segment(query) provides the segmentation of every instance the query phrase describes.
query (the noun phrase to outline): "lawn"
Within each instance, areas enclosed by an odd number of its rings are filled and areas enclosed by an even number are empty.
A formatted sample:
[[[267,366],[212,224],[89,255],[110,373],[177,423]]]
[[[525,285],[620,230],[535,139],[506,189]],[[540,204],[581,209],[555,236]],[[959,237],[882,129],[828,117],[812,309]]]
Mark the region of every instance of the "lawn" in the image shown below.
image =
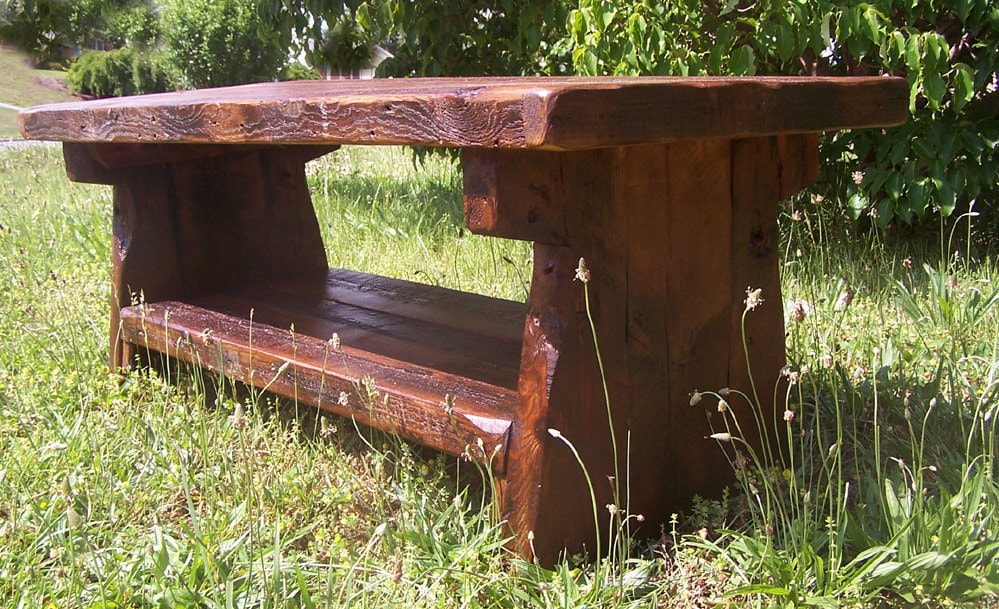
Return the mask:
[[[865,606],[990,605],[999,589],[999,490],[995,469],[996,392],[999,388],[999,290],[996,262],[968,218],[950,220],[937,231],[857,229],[808,196],[783,204],[781,216],[784,299],[765,293],[763,306],[784,306],[788,320],[788,404],[774,452],[734,451],[749,421],[730,421],[725,403],[745,398],[746,387],[702,388],[685,407],[708,408],[727,429],[718,446],[731,455],[735,481],[725,497],[698,499],[652,539],[621,540],[624,551],[598,563],[571,558],[549,572],[509,555],[491,510],[488,480],[470,463],[436,454],[330,416],[255,392],[239,391],[187,370],[117,376],[106,370],[111,208],[110,189],[67,182],[57,148],[0,152],[0,595],[0,605],[15,607],[549,607]],[[461,229],[460,175],[450,162],[432,157],[421,168],[405,150],[346,148],[309,165],[309,177],[331,264],[522,300],[532,252],[522,243],[479,238]],[[755,379],[762,392],[778,379]]]
[[[0,44],[0,102],[21,108],[44,103],[67,101],[75,99],[64,89],[58,88],[57,83],[64,83],[64,73],[50,70],[39,70],[32,68],[26,55]],[[17,125],[16,110],[0,105],[0,139],[16,138],[20,137]]]

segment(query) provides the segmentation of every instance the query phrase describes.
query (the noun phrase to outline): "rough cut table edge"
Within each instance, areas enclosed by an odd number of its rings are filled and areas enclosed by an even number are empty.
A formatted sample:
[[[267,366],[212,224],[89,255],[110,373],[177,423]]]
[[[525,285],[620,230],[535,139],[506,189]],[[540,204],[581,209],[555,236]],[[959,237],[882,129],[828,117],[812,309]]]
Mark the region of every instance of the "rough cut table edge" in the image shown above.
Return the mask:
[[[77,142],[229,144],[349,144],[508,148],[582,149],[698,138],[737,138],[901,124],[907,119],[908,86],[904,79],[876,77],[628,77],[582,78],[527,77],[523,78],[424,78],[363,81],[305,81],[261,84],[49,105],[26,109],[18,115],[23,135],[32,139]]]

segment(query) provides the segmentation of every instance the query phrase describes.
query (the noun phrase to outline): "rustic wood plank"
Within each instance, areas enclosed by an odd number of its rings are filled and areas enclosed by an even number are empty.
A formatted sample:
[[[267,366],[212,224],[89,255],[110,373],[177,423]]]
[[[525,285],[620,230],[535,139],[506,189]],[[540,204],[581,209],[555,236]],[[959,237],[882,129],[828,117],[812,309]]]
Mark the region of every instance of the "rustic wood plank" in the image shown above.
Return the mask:
[[[451,454],[460,455],[480,456],[476,444],[481,440],[488,456],[485,460],[501,472],[505,466],[506,438],[516,398],[516,391],[443,372],[411,362],[391,359],[345,344],[337,351],[327,338],[310,336],[249,319],[239,318],[182,302],[163,302],[123,308],[121,312],[123,337],[141,349],[151,349],[198,365],[255,386],[327,410]]]
[[[565,246],[535,244],[535,267],[523,345],[519,406],[511,429],[508,472],[502,486],[503,514],[521,550],[550,565],[563,552],[594,551],[598,527],[592,521],[589,493],[575,459],[562,442],[547,435],[547,428],[557,429],[576,447],[592,478],[598,507],[617,502],[633,514],[642,514],[651,534],[674,513],[686,509],[691,495],[716,496],[733,475],[723,453],[708,437],[712,430],[706,411],[717,404],[689,405],[692,391],[746,386],[746,365],[733,355],[740,343],[731,321],[742,313],[745,283],[766,280],[770,290],[776,277],[776,262],[751,249],[759,232],[771,230],[760,214],[776,213],[780,173],[775,138],[763,138],[773,149],[747,148],[731,141],[722,139],[639,146],[583,153],[530,154],[533,163],[549,162],[558,169],[523,173],[513,170],[524,163],[497,163],[497,184],[510,177],[517,186],[510,190],[498,189],[497,207],[509,204],[518,212],[523,202],[502,198],[534,189],[536,180],[557,179],[557,185],[545,185],[572,212],[566,219]],[[614,497],[608,477],[615,474],[605,402],[582,298],[582,285],[573,279],[580,255],[585,257],[591,272],[591,306],[605,366],[619,452],[620,496]],[[753,326],[754,355],[768,372],[782,361],[783,329],[768,315],[763,326]],[[738,404],[741,421],[751,420],[745,404]],[[764,156],[756,165],[747,164],[754,151]],[[600,522],[600,535],[606,540],[606,522]],[[771,186],[753,186],[752,179]],[[722,425],[716,412],[712,422]]]
[[[567,217],[565,246],[535,244],[533,284],[529,298],[520,387],[521,400],[511,433],[509,466],[502,498],[503,513],[523,552],[531,552],[543,565],[553,564],[561,553],[597,552],[597,538],[607,539],[607,521],[592,522],[591,497],[580,465],[567,445],[547,432],[554,428],[575,447],[594,484],[597,505],[605,515],[605,505],[624,503],[627,432],[633,406],[629,401],[630,381],[627,362],[628,235],[623,215],[616,212],[626,203],[621,186],[635,176],[622,160],[621,150],[605,150],[530,155],[535,162],[553,163],[556,169],[533,174],[557,176],[557,185],[542,185],[561,199],[555,204],[572,207],[573,214]],[[574,279],[581,256],[592,270],[590,286],[592,311],[604,362],[618,451],[614,452],[603,387],[583,296],[583,285]],[[614,486],[620,486],[623,495],[615,497]],[[530,544],[526,543],[528,532],[534,533]],[[515,162],[500,167],[518,167]]]
[[[223,156],[259,151],[267,147],[262,145],[216,144],[130,144],[65,142],[64,154],[67,158],[68,172],[72,180],[95,183],[112,183],[117,172],[112,170],[149,165],[158,165],[184,161],[205,160]],[[337,150],[339,145],[298,145],[285,151],[297,157],[298,162],[304,163]]]
[[[132,363],[133,352],[130,345],[120,337],[119,309],[134,304],[141,298],[158,299],[186,294],[184,275],[181,265],[181,254],[174,239],[177,228],[171,195],[170,172],[162,165],[118,171],[113,196],[113,227],[110,337],[109,363],[113,369],[125,368]]]
[[[732,301],[731,221],[734,205],[731,192],[731,140],[710,140],[672,145],[668,152],[670,191],[666,202],[665,225],[666,253],[662,268],[668,269],[665,325],[667,332],[665,364],[669,375],[669,402],[666,428],[670,430],[667,483],[661,489],[663,501],[653,515],[653,521],[669,519],[663,508],[676,512],[679,498],[695,493],[708,497],[717,497],[721,488],[733,479],[731,469],[714,441],[706,439],[712,431],[706,415],[716,406],[707,402],[690,406],[690,395],[696,390],[719,390],[730,382],[727,366],[732,340],[729,324],[733,311],[740,303]],[[654,297],[647,301],[648,307],[655,307]],[[712,418],[718,424],[716,412]]]
[[[298,81],[58,104],[22,110],[18,119],[26,138],[78,142],[151,143],[328,144],[406,144],[460,147],[578,149],[695,138],[742,137],[899,124],[907,119],[908,87],[903,79],[872,77],[840,78],[801,77],[703,78],[651,77],[580,78],[526,77],[518,78],[406,79],[363,81]]]
[[[810,134],[790,134],[778,136],[777,140],[778,156],[780,165],[779,176],[780,191],[779,196],[781,200],[788,198],[793,194],[811,185],[818,178],[819,168],[819,133]]]
[[[287,281],[244,287],[237,290],[191,299],[193,304],[238,318],[248,318],[252,309],[255,320],[279,328],[293,328],[297,333],[327,340],[336,332],[342,344],[396,360],[413,362],[451,374],[515,390],[521,345],[521,331],[525,316],[525,305],[519,303],[341,270],[330,270],[324,290],[311,281]],[[381,293],[371,298],[369,292],[371,283],[379,284]]]
[[[552,161],[550,151],[486,149],[462,149],[461,162],[463,181],[463,201],[466,226],[474,233],[478,234],[558,245],[566,244],[566,211],[564,194],[555,190],[561,185],[560,164]]]
[[[325,250],[304,174],[304,162],[294,150],[273,148],[266,150],[214,158],[211,163],[192,161],[171,164],[174,202],[178,228],[175,238],[182,255],[182,267],[189,294],[209,294],[226,287],[293,276],[307,276],[321,283],[327,270]]]
[[[217,157],[207,165],[200,160],[114,169],[114,235],[112,289],[113,296],[111,365],[116,368],[130,364],[131,354],[128,345],[117,339],[118,310],[141,298],[148,302],[212,293],[224,287],[277,278],[304,277],[322,283],[327,267],[325,252],[304,174],[304,162],[298,151],[271,149]],[[73,156],[93,160],[87,148],[73,147]]]
[[[324,282],[317,283],[300,281],[270,282],[265,286],[250,286],[248,291],[253,292],[259,288],[280,292],[288,297],[287,305],[291,311],[303,306],[303,312],[314,302],[323,299],[382,314],[404,316],[420,323],[431,324],[459,332],[471,332],[501,341],[520,342],[525,309],[525,304],[413,282],[343,269],[330,269]]]
[[[734,213],[732,219],[733,280],[731,286],[733,303],[737,303],[731,318],[732,345],[729,365],[731,386],[752,395],[749,375],[751,370],[759,398],[759,418],[772,443],[771,448],[778,449],[784,444],[774,441],[782,425],[780,414],[783,410],[785,385],[780,373],[785,361],[783,301],[779,273],[780,250],[778,246],[777,203],[787,196],[788,187],[782,181],[784,150],[779,138],[755,138],[733,142],[732,171],[732,196]],[[749,364],[742,346],[742,318],[747,287],[762,290],[763,304],[746,315],[745,338],[749,354]],[[743,421],[755,421],[746,405],[738,400],[732,400],[735,413]],[[755,424],[743,427],[748,442],[760,448],[760,435]],[[818,143],[799,142],[799,145],[814,145]]]

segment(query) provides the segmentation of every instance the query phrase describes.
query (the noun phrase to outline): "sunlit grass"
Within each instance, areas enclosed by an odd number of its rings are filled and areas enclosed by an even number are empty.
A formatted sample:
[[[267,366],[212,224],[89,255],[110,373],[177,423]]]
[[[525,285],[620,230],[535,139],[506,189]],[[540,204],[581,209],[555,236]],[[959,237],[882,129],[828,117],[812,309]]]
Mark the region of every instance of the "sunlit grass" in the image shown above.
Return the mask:
[[[999,586],[995,426],[999,358],[996,263],[960,228],[928,239],[858,231],[834,217],[828,207],[799,201],[782,212],[784,294],[787,301],[791,420],[778,417],[785,441],[763,469],[744,468],[726,501],[700,500],[665,526],[663,540],[637,540],[629,562],[617,554],[600,568],[566,563],[549,573],[506,554],[482,480],[472,464],[435,454],[327,415],[253,392],[218,389],[219,380],[171,369],[168,379],[136,373],[122,379],[107,370],[111,189],[67,182],[58,148],[0,153],[0,574],[0,605],[30,607],[282,607],[669,606],[838,604],[988,603]],[[349,148],[310,164],[309,174],[331,265],[523,300],[531,269],[527,244],[480,238],[461,230],[460,174],[448,162],[432,157],[420,168],[405,150]],[[778,379],[756,379],[762,391]]]

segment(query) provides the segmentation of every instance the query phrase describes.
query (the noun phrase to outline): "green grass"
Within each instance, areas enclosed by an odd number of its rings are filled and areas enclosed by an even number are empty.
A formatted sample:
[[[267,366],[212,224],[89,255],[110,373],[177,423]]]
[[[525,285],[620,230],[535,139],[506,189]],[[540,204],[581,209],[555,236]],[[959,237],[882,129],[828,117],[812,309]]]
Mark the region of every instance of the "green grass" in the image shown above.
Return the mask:
[[[0,102],[22,108],[44,103],[67,101],[76,99],[66,91],[62,91],[40,83],[38,79],[64,81],[64,73],[56,71],[34,69],[28,60],[27,56],[0,44]],[[20,137],[17,125],[16,110],[0,107],[0,139]]]
[[[788,422],[779,416],[780,451],[737,459],[737,482],[724,500],[699,500],[665,527],[662,540],[638,540],[628,560],[618,554],[598,565],[565,563],[554,571],[540,570],[505,553],[481,475],[473,466],[257,393],[237,393],[193,373],[170,371],[170,378],[134,373],[122,380],[106,370],[111,189],[67,182],[57,148],[0,153],[0,534],[0,606],[21,607],[410,607],[660,607],[840,605],[989,605],[999,587],[999,496],[994,465],[999,353],[996,263],[964,230],[941,229],[944,238],[859,232],[807,199],[786,206],[783,215],[785,297],[805,314],[788,324],[789,361]],[[452,166],[434,158],[418,171],[405,150],[348,148],[310,165],[310,178],[332,264],[511,298],[523,298],[531,251],[524,244],[479,238],[460,230],[460,179]],[[715,410],[719,396],[733,402],[748,388],[732,388],[723,396],[706,392],[698,406]],[[727,423],[735,440],[718,448],[731,451],[747,421],[727,421],[716,412],[716,425]],[[856,294],[848,306],[837,305],[848,285]],[[761,392],[777,379],[755,379]],[[782,306],[771,294],[762,306]]]

